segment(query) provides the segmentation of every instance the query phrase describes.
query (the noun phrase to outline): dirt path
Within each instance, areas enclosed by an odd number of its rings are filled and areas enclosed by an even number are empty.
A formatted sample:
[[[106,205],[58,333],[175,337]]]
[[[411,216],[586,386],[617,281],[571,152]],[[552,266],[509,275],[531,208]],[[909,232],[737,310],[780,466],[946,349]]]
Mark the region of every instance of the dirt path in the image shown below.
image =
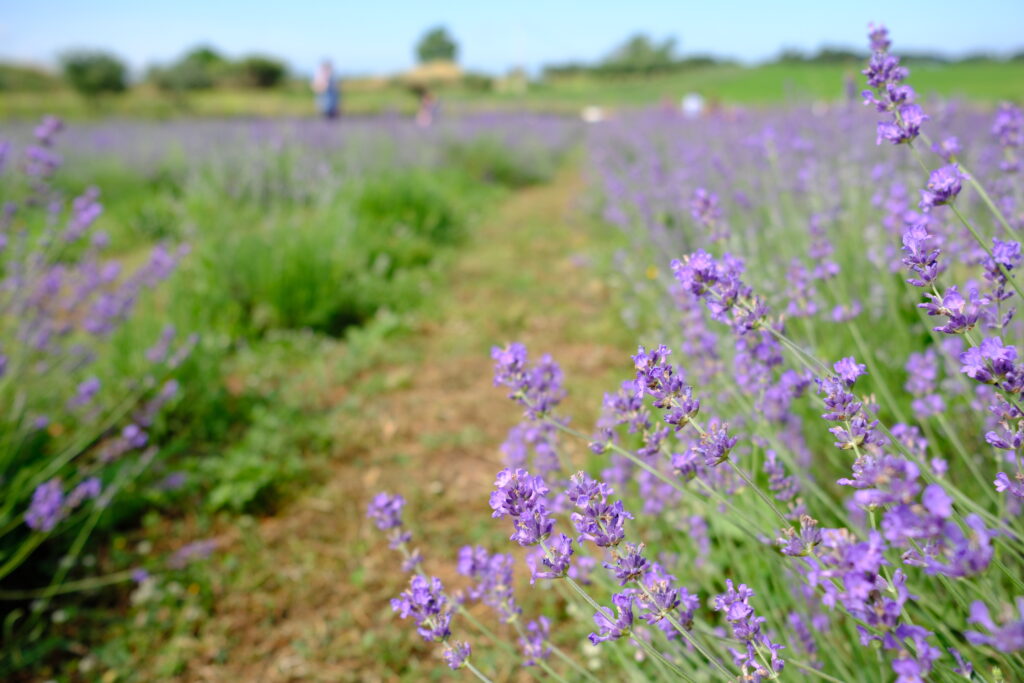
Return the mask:
[[[520,414],[491,383],[490,345],[511,340],[523,341],[536,354],[550,351],[565,369],[569,391],[584,409],[596,409],[601,389],[616,385],[609,373],[627,372],[626,345],[610,317],[606,290],[592,271],[581,264],[590,239],[577,204],[583,187],[576,169],[567,169],[550,183],[514,194],[488,219],[454,265],[448,294],[436,321],[407,343],[423,347],[418,361],[381,369],[389,387],[359,406],[357,424],[345,424],[339,457],[323,485],[269,518],[227,552],[238,554],[238,578],[218,590],[215,614],[198,628],[196,656],[185,675],[188,680],[393,680],[398,678],[422,680],[438,667],[437,652],[423,646],[410,625],[394,618],[387,603],[408,581],[379,533],[363,520],[368,498],[381,489],[400,493],[408,499],[407,517],[430,570],[449,577],[459,545],[507,535],[490,520],[486,500],[494,474],[502,465],[498,446]]]

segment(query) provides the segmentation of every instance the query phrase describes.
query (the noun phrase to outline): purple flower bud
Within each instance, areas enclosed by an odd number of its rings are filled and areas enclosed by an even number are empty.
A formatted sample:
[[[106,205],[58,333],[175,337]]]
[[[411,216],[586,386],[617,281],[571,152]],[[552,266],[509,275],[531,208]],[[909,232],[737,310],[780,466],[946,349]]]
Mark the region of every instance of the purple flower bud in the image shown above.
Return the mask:
[[[33,530],[45,532],[51,531],[65,514],[64,497],[62,485],[59,479],[52,479],[39,485],[34,492],[28,509],[25,514],[26,525]]]
[[[452,610],[447,597],[444,593],[441,581],[435,577],[428,577],[416,574],[410,580],[410,587],[397,598],[391,600],[392,609],[400,614],[403,619],[411,616],[416,623],[418,632],[425,641],[444,641],[451,635],[450,626]]]
[[[966,177],[960,170],[958,165],[954,163],[939,168],[931,172],[925,189],[921,190],[922,199],[918,205],[923,211],[927,211],[937,206],[948,204],[954,200],[960,192],[962,187],[961,181]]]
[[[450,669],[457,670],[462,667],[471,654],[471,647],[468,642],[458,641],[446,641],[443,656]]]
[[[615,564],[604,563],[604,567],[612,570],[615,576],[619,581],[621,586],[625,586],[630,582],[638,579],[646,572],[648,565],[647,559],[643,556],[644,544],[636,544],[626,543],[624,550],[620,550],[615,553]]]
[[[615,547],[623,540],[625,533],[624,524],[627,519],[633,519],[633,515],[625,510],[621,501],[616,501],[610,504],[606,502],[599,501],[590,503],[580,512],[571,513],[571,519],[579,535],[578,542],[582,544],[583,540],[588,540],[600,547]]]
[[[1012,482],[1006,473],[1001,472],[997,474],[994,484],[996,491],[1002,493],[1009,493],[1019,499],[1024,499],[1024,474],[1019,473],[1015,476],[1015,480]]]
[[[888,35],[888,31],[884,25],[879,25],[869,24],[869,36],[872,52],[887,52],[891,44]]]
[[[976,645],[988,645],[1001,652],[1009,653],[1024,650],[1024,598],[1018,597],[1015,602],[1019,618],[1015,620],[1011,618],[1001,625],[996,625],[990,615],[989,610],[982,601],[972,602],[968,624],[977,624],[985,628],[990,633],[986,634],[976,631],[965,631],[965,635],[968,641]]]
[[[403,497],[399,495],[392,496],[384,492],[380,492],[372,499],[367,509],[367,517],[375,522],[377,528],[384,531],[402,526],[401,516],[405,501]]]
[[[571,484],[566,493],[569,500],[577,507],[585,507],[592,501],[606,502],[608,496],[612,495],[613,491],[608,484],[594,480],[582,472],[578,472],[570,477]]]
[[[494,484],[495,488],[490,497],[490,505],[493,511],[492,518],[502,518],[507,515],[517,517],[533,509],[549,491],[541,476],[532,476],[524,469],[505,469],[498,474]]]
[[[866,374],[866,366],[863,364],[858,364],[853,357],[846,357],[836,362],[833,366],[833,368],[839,378],[845,382],[848,387],[852,387],[855,383],[858,377]]]
[[[67,497],[65,504],[66,510],[71,510],[81,505],[84,501],[97,498],[100,494],[102,489],[102,485],[99,479],[95,477],[89,477],[84,480],[75,487]]]
[[[616,612],[613,616],[608,609],[608,614],[604,609],[598,611],[593,618],[598,631],[589,634],[589,640],[594,644],[622,638],[630,634],[634,620],[633,607],[633,598],[632,593],[627,591],[613,595],[612,599]]]
[[[538,619],[531,621],[526,624],[524,636],[519,639],[524,658],[523,666],[534,666],[538,661],[547,659],[551,653],[551,648],[548,643],[550,632],[550,621],[545,617],[541,615]]]

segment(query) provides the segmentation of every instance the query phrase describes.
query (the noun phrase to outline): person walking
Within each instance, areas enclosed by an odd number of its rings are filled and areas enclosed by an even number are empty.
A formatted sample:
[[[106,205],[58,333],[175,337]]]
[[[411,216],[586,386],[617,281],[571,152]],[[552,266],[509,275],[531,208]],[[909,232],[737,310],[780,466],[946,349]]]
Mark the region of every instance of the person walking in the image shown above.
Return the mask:
[[[323,117],[330,119],[338,118],[340,107],[340,90],[337,80],[334,75],[332,65],[329,60],[325,60],[320,65],[312,81],[312,86],[316,99],[318,109]]]

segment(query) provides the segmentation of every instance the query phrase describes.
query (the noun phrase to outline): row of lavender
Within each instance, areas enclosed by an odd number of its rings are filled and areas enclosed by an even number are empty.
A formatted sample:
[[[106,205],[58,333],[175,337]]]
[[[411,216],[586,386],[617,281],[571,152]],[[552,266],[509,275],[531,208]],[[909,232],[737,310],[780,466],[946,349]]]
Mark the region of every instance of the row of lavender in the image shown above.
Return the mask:
[[[311,201],[331,196],[341,184],[361,175],[397,168],[439,168],[460,161],[459,156],[482,152],[481,147],[499,148],[507,163],[515,164],[534,182],[552,171],[553,152],[563,151],[578,138],[578,125],[572,120],[553,116],[512,113],[493,113],[446,119],[426,130],[403,117],[387,116],[348,120],[338,123],[302,119],[176,120],[161,122],[122,120],[76,125],[63,134],[60,153],[74,166],[79,161],[115,160],[143,174],[154,175],[170,168],[203,170],[191,179],[196,183],[213,179],[229,197],[254,198],[268,195]],[[30,142],[32,129],[15,123],[5,134],[10,140]],[[480,168],[485,174],[495,169]]]
[[[110,236],[94,227],[104,211],[94,186],[69,199],[53,182],[64,162],[56,146],[63,127],[59,119],[47,118],[34,131],[34,141],[22,148],[0,142],[1,214],[0,221],[0,404],[5,408],[0,423],[0,584],[4,601],[35,599],[38,614],[77,576],[81,558],[104,510],[144,477],[160,450],[149,438],[164,408],[178,400],[182,370],[195,344],[195,337],[178,334],[173,326],[149,330],[127,324],[140,304],[172,274],[186,250],[182,246],[155,245],[144,263],[132,270],[108,256]],[[55,565],[48,552],[54,542],[66,552]],[[108,580],[123,581],[131,574],[127,571]]]
[[[418,186],[427,172],[486,144],[500,147],[469,173],[498,164],[519,170],[521,178],[543,178],[573,138],[575,127],[564,121],[511,116],[450,123],[429,132],[391,121],[352,122],[337,126],[290,122],[138,124],[122,122],[67,129],[53,117],[30,129],[13,127],[0,137],[0,482],[0,611],[9,645],[0,657],[0,670],[9,674],[23,635],[35,640],[67,594],[123,582],[153,583],[156,575],[210,551],[210,543],[185,544],[165,562],[152,557],[96,567],[96,531],[135,522],[147,505],[184,481],[180,460],[168,465],[172,453],[203,453],[221,423],[248,419],[244,413],[220,411],[231,351],[245,344],[253,354],[260,336],[272,328],[328,328],[318,318],[290,314],[295,309],[326,309],[325,321],[334,314],[323,297],[357,296],[368,317],[376,311],[363,290],[378,293],[401,274],[394,255],[387,271],[379,267],[385,250],[411,246],[410,271],[450,242],[466,220],[442,191]],[[145,233],[129,235],[121,228],[155,206],[172,206],[176,226],[156,243]],[[249,479],[224,483],[234,510],[247,504],[237,493],[282,477],[246,462],[221,468]],[[204,500],[217,500],[217,482],[201,481],[195,486]],[[221,470],[208,458],[190,471],[198,478]],[[260,414],[283,408],[258,395],[246,399],[269,404]],[[119,181],[102,189],[94,186],[96,176]],[[509,142],[514,139],[528,142],[518,153]],[[183,498],[177,505],[199,506],[196,498]],[[246,323],[242,315],[260,318],[260,327]],[[414,289],[420,283],[408,276],[402,281]],[[234,435],[247,425],[240,423],[228,427]],[[402,205],[389,213],[392,196]],[[338,274],[338,261],[350,270]]]
[[[768,112],[688,122],[653,113],[594,129],[589,146],[601,213],[627,241],[610,274],[624,294],[626,319],[648,345],[633,356],[635,375],[603,398],[603,416],[594,430],[576,431],[559,410],[564,394],[559,366],[548,356],[530,364],[525,347],[495,349],[496,380],[526,412],[504,447],[510,467],[499,474],[489,502],[495,518],[512,518],[514,542],[526,547],[532,583],[553,584],[584,623],[538,615],[527,623],[514,593],[512,556],[469,547],[459,553],[459,570],[474,581],[467,592],[446,593],[438,580],[425,576],[401,519],[402,498],[381,494],[369,512],[416,575],[392,607],[416,620],[423,638],[442,642],[449,665],[489,678],[471,652],[501,641],[471,618],[452,626],[470,603],[480,599],[519,635],[521,662],[557,679],[633,678],[763,680],[789,676],[829,680],[1016,680],[1024,677],[1024,470],[1019,451],[1024,442],[1024,368],[1018,363],[1020,234],[1024,229],[1020,156],[1024,142],[1024,114],[1010,104],[988,113],[947,105],[919,106],[883,28],[872,29],[864,109]],[[598,676],[581,663],[593,654],[577,643],[592,615],[589,641],[605,649]]]

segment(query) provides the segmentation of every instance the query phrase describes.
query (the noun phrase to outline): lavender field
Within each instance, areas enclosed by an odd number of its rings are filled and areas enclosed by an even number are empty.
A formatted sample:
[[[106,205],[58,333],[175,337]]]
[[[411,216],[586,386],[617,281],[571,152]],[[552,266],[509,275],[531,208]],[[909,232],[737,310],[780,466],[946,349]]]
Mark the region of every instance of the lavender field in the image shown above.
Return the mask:
[[[855,90],[828,102],[685,112],[638,107],[589,124],[564,116],[504,112],[443,117],[428,127],[398,115],[336,121],[288,119],[7,123],[0,126],[0,622],[0,672],[9,680],[217,680],[888,681],[1024,681],[1024,359],[1018,357],[1024,191],[1024,116],[1019,103],[992,104],[920,96],[886,29],[873,26]]]

